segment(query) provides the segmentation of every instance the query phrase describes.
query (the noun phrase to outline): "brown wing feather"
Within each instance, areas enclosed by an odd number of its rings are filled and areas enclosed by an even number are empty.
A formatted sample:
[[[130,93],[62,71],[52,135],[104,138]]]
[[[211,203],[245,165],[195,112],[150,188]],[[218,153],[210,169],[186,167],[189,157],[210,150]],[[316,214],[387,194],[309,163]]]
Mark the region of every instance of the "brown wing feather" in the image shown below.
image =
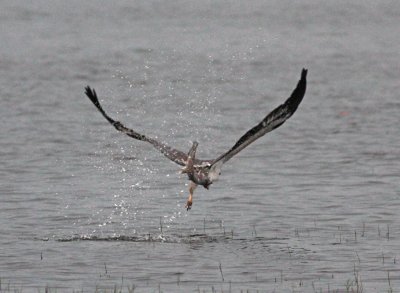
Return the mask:
[[[301,78],[291,95],[286,101],[271,112],[258,124],[243,135],[230,150],[223,154],[213,161],[211,168],[221,167],[223,164],[250,144],[267,133],[281,126],[286,120],[292,116],[298,107],[304,96],[306,91],[306,83],[307,69],[302,69]]]
[[[97,95],[95,90],[87,86],[85,89],[85,93],[99,111],[106,119],[110,124],[114,126],[117,130],[133,138],[138,140],[147,142],[151,144],[158,150],[166,157],[172,161],[180,165],[185,166],[188,156],[186,153],[179,150],[173,148],[164,143],[158,141],[152,138],[150,138],[131,129],[126,127],[120,122],[116,121],[106,114],[99,102]],[[204,160],[195,160],[195,165],[200,165],[209,162]]]

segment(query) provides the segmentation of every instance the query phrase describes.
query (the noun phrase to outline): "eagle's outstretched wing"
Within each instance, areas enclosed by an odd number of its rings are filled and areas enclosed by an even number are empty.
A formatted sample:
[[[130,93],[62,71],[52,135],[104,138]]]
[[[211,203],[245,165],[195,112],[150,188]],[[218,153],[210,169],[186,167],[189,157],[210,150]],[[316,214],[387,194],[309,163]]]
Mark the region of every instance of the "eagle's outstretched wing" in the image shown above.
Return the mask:
[[[290,96],[286,101],[271,112],[257,125],[244,134],[229,151],[223,154],[213,161],[211,168],[212,171],[217,171],[218,174],[222,165],[250,144],[267,133],[281,126],[287,119],[291,117],[304,97],[306,89],[306,81],[307,69],[302,69],[301,78],[298,83],[297,86]]]
[[[85,93],[108,122],[114,126],[117,130],[133,138],[138,140],[147,142],[151,144],[165,156],[169,159],[176,163],[180,165],[185,166],[188,158],[187,154],[179,150],[173,148],[165,144],[154,139],[148,137],[124,126],[123,124],[118,121],[116,121],[106,114],[99,102],[97,95],[95,90],[87,86],[85,89]],[[201,165],[210,161],[195,160],[195,165]]]

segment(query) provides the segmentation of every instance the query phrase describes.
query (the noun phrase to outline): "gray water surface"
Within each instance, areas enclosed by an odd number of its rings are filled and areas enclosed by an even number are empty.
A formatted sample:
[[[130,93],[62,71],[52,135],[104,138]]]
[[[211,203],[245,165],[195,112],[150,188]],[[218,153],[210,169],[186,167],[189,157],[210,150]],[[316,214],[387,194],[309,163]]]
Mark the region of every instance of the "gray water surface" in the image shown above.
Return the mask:
[[[42,290],[47,286],[60,292],[78,290],[93,292],[98,288],[112,290],[115,285],[127,292],[134,285],[137,292],[241,292],[309,292],[362,287],[365,292],[397,292],[400,288],[400,180],[399,26],[400,4],[395,1],[219,1],[91,1],[4,1],[0,2],[0,111],[2,124],[0,134],[0,290],[10,287],[27,292]],[[186,213],[187,179],[178,173],[179,168],[147,145],[116,132],[96,110],[83,93],[86,85],[94,86],[108,113],[128,126],[186,151],[194,140],[199,141],[198,156],[209,159],[218,156],[232,146],[240,136],[288,97],[298,81],[302,67],[309,68],[307,93],[296,114],[280,128],[257,141],[224,166],[222,177],[208,190],[199,187],[195,193],[193,209]]]

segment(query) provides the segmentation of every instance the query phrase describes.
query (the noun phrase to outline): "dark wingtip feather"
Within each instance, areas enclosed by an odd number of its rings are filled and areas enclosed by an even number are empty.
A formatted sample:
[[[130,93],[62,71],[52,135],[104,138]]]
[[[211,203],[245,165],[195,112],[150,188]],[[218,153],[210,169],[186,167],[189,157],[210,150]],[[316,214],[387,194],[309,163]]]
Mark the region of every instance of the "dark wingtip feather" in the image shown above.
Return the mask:
[[[85,89],[85,93],[87,96],[98,109],[103,113],[102,107],[101,106],[98,100],[98,98],[95,90],[91,88],[89,87],[91,86],[86,86]]]
[[[85,93],[92,102],[97,106],[98,102],[97,94],[96,94],[95,90],[90,88],[90,86],[86,86],[85,89]]]
[[[285,103],[285,104],[289,106],[290,111],[292,114],[296,111],[304,96],[306,91],[307,86],[307,82],[306,78],[308,71],[307,69],[303,68],[301,74],[301,78],[298,83],[297,86],[288,99]]]
[[[109,122],[110,123],[114,125],[115,121],[110,117],[106,114],[99,102],[98,99],[97,95],[95,90],[90,88],[90,86],[86,86],[85,89],[85,93],[92,102],[101,113]]]
[[[301,77],[302,80],[305,80],[308,72],[308,69],[303,68],[302,70]]]

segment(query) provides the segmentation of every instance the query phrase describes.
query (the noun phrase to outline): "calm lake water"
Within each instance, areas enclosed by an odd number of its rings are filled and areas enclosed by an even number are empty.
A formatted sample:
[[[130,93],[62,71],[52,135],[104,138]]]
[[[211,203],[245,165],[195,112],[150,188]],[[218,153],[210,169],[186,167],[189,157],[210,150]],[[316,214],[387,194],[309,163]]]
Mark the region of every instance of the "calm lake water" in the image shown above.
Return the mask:
[[[398,292],[400,288],[400,116],[399,79],[400,57],[400,2],[394,1],[215,1],[13,1],[0,2],[0,110],[2,125],[0,133],[0,290],[43,291],[46,286],[58,292],[110,290],[116,286],[126,292],[135,286],[135,292],[315,292],[361,288],[366,292]],[[96,110],[84,94],[85,85],[94,86],[108,114],[130,127],[186,151],[194,140],[199,141],[198,156],[209,159],[218,156],[232,146],[241,135],[287,98],[297,83],[302,67],[309,68],[307,93],[297,112],[284,126],[260,139],[224,166],[222,177],[208,191],[201,187],[196,190],[193,208],[189,213],[184,208],[188,192],[187,179],[178,173],[179,168],[149,146],[116,132]]]

